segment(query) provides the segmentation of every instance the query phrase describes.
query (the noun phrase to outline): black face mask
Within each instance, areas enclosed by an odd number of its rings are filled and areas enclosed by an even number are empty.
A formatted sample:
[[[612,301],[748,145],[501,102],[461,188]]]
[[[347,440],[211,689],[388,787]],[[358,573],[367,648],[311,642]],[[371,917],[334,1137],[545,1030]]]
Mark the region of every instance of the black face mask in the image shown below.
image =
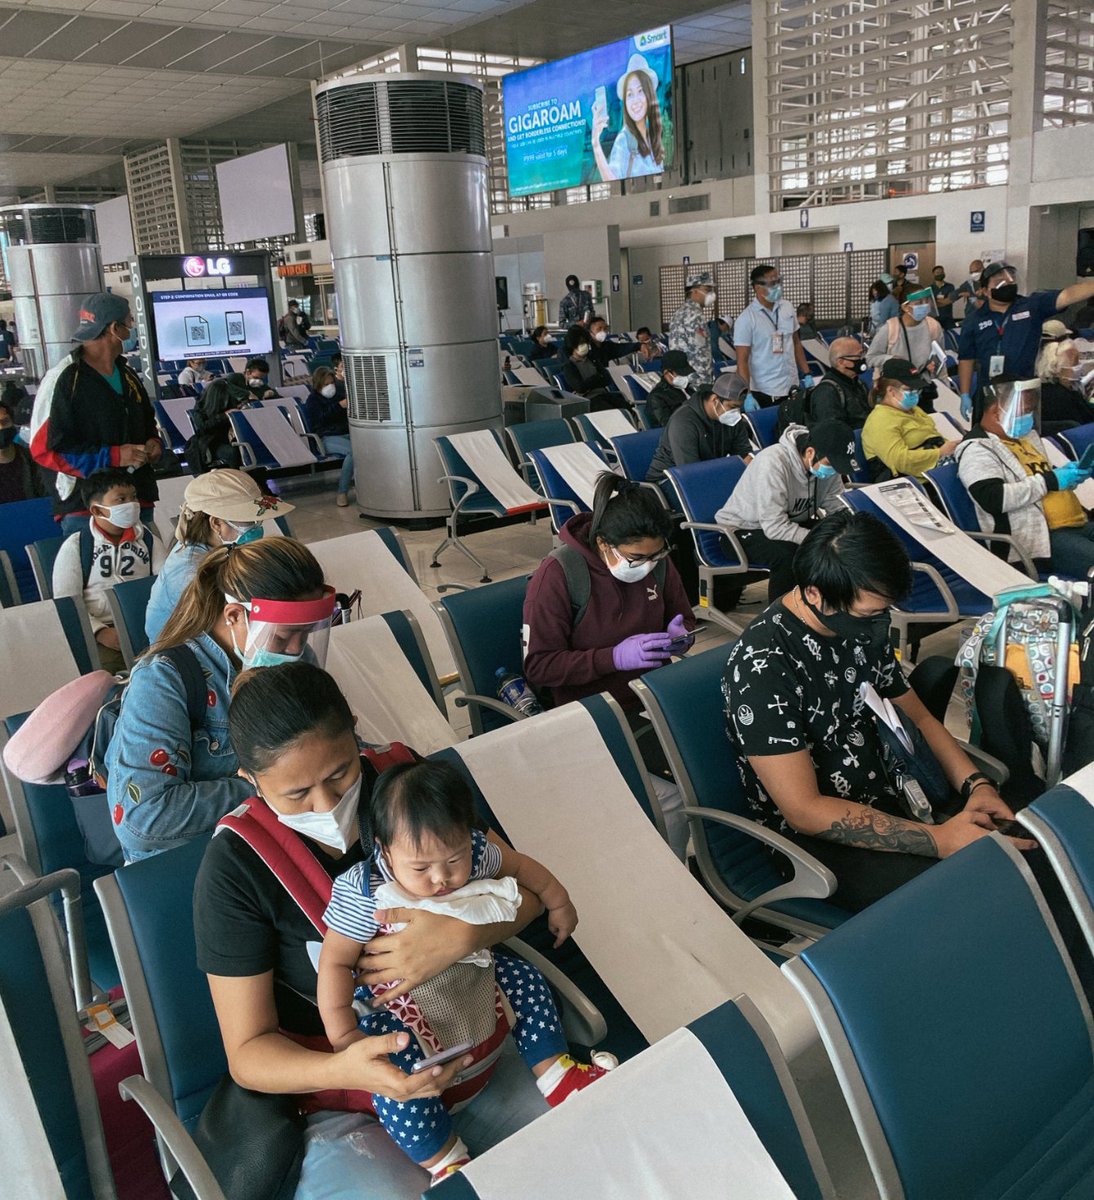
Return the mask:
[[[1017,298],[1018,292],[1018,288],[1016,283],[1010,283],[1002,285],[991,291],[991,298],[1003,303],[1011,303]]]
[[[0,450],[5,450],[13,446],[18,430],[13,426],[4,429],[0,429]]]
[[[843,640],[870,646],[876,650],[882,650],[890,641],[891,617],[889,611],[874,617],[857,617],[841,610],[828,615],[823,613],[806,599],[803,592],[802,597],[805,604],[814,615],[834,634]]]

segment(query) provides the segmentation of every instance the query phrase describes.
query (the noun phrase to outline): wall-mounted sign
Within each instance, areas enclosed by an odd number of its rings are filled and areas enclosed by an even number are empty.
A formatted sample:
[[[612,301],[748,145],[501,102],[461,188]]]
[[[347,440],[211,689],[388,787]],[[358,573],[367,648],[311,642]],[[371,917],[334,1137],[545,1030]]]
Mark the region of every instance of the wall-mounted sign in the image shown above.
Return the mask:
[[[854,247],[852,242],[843,242],[843,250],[846,254],[846,252],[853,252]]]
[[[981,233],[985,232],[986,226],[986,212],[982,210],[975,210],[970,212],[970,233]]]
[[[799,225],[801,229],[809,229],[809,208],[801,208],[799,211]]]
[[[226,276],[232,274],[232,267],[231,260],[226,257],[204,257],[195,255],[186,257],[182,260],[182,274],[191,278],[199,278],[207,276]]]
[[[282,264],[277,267],[277,273],[280,278],[308,276],[313,275],[313,264],[302,262],[300,263]]]
[[[619,273],[613,273],[611,277],[611,289],[613,293],[618,293],[621,289],[621,281]]]

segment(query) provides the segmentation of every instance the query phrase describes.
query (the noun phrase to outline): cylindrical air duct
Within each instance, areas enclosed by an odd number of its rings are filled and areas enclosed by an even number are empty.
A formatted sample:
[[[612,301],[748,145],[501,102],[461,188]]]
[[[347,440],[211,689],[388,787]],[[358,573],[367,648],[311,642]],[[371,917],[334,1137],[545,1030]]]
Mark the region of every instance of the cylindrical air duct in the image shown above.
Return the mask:
[[[323,85],[316,92],[320,153],[326,196],[326,219],[336,286],[359,508],[386,519],[443,516],[450,508],[434,440],[437,435],[500,426],[501,402],[496,333],[497,320],[489,212],[482,88],[471,78],[428,73],[352,74]]]
[[[80,303],[89,295],[105,288],[93,206],[29,204],[0,208],[0,230],[13,302],[20,352],[28,377],[37,379],[73,349],[72,335],[79,324]]]

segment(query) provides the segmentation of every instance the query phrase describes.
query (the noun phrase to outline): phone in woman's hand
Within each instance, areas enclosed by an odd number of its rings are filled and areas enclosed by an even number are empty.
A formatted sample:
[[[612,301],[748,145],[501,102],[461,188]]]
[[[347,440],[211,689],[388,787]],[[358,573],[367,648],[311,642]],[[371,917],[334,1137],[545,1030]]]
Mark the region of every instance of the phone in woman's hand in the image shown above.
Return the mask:
[[[438,1066],[444,1065],[466,1054],[473,1049],[473,1042],[464,1042],[414,1063],[411,1067],[411,1074],[418,1074]]]

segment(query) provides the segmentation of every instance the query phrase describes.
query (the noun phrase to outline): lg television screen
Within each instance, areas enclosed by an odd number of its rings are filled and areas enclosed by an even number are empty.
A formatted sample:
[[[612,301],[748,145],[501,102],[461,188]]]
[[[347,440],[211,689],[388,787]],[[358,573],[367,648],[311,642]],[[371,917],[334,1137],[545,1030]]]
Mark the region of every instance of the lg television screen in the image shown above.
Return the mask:
[[[265,288],[245,287],[232,289],[151,292],[152,312],[158,357],[165,360],[236,356],[244,357],[271,353],[274,349],[268,294]]]
[[[509,193],[514,197],[592,183],[660,174],[671,164],[673,152],[671,27],[665,26],[569,58],[505,76],[502,81]]]

